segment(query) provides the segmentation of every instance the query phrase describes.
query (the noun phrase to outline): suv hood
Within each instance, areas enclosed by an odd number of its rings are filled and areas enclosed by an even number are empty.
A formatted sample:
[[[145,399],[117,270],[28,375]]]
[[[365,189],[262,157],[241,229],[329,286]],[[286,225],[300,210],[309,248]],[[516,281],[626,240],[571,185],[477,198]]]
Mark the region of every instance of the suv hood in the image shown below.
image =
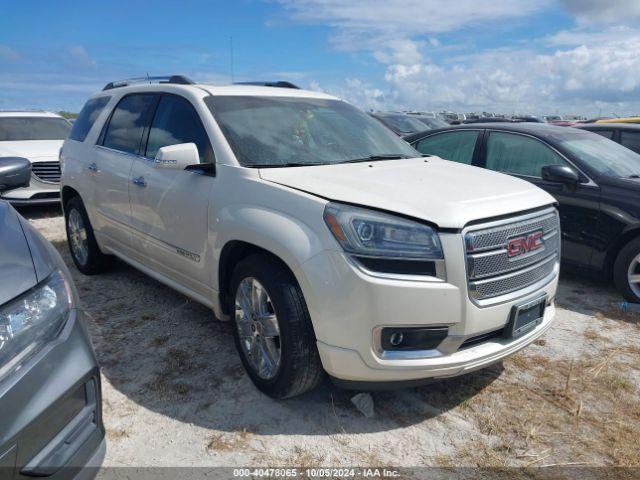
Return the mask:
[[[0,200],[0,306],[36,285],[37,278],[28,243],[22,228],[17,212],[8,203]]]
[[[59,152],[64,140],[25,140],[23,141],[0,141],[0,156],[12,156],[23,157],[32,160],[37,159],[52,158],[57,159]]]
[[[460,229],[470,221],[508,214],[552,204],[556,201],[547,193],[530,183],[510,176],[434,157],[412,159],[302,167],[260,169],[260,175],[262,179],[310,193],[330,200],[366,206],[397,213],[435,223],[438,227]]]

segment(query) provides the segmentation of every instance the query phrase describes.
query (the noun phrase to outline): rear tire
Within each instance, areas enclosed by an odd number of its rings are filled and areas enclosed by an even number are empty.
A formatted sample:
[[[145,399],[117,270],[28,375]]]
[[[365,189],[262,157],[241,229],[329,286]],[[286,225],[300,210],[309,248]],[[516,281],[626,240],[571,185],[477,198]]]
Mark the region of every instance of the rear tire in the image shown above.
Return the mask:
[[[623,247],[616,259],[614,264],[613,275],[615,286],[628,302],[640,303],[640,238],[636,238]]]
[[[282,399],[300,395],[315,388],[323,379],[324,373],[317,349],[315,336],[306,304],[299,286],[290,271],[274,258],[266,254],[255,254],[241,261],[235,268],[230,281],[229,310],[232,316],[234,339],[243,364],[251,379],[258,389],[273,398]]]
[[[97,243],[84,205],[80,197],[72,197],[65,205],[65,224],[69,249],[74,263],[80,272],[86,275],[92,275],[104,272],[109,266],[111,257],[102,253]]]

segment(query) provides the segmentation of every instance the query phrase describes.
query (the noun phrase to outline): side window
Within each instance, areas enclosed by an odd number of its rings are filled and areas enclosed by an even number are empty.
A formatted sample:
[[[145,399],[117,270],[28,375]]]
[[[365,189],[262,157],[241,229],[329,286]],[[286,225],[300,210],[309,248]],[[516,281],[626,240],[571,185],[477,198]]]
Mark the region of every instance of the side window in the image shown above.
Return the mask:
[[[109,101],[111,97],[107,96],[94,98],[87,101],[73,124],[68,138],[76,141],[83,142],[91,129],[97,118]]]
[[[439,156],[444,159],[466,164],[471,164],[476,143],[480,131],[466,130],[460,131],[456,131],[440,133],[429,137],[418,142],[415,147],[419,152]]]
[[[132,94],[126,96],[119,102],[112,115],[108,126],[104,135],[103,146],[125,152],[137,154],[140,150],[140,145],[144,129],[148,126],[152,112],[152,108],[157,97],[155,94]]]
[[[614,133],[613,130],[609,130],[593,129],[595,130],[590,130],[594,133],[596,133],[608,139],[612,140],[613,138]]]
[[[535,177],[541,177],[541,168],[548,165],[565,164],[563,158],[546,145],[536,139],[521,135],[498,132],[491,132],[487,141],[486,168],[497,171]]]
[[[209,163],[214,161],[212,148],[205,130],[196,111],[188,100],[175,95],[163,95],[160,101],[150,129],[145,155],[150,158],[154,158],[157,152],[161,147],[184,143],[193,143],[197,146],[201,162]]]
[[[624,130],[620,132],[620,143],[624,146],[637,153],[640,153],[640,132],[632,131],[624,131]]]

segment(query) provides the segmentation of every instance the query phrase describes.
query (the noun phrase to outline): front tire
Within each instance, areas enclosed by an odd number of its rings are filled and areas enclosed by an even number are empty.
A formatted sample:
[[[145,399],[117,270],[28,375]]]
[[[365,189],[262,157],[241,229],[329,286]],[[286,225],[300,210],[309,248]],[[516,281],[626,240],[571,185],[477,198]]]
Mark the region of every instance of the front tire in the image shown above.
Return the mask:
[[[620,252],[615,260],[613,274],[614,282],[617,288],[627,301],[635,303],[640,303],[640,237],[628,243]]]
[[[108,267],[110,257],[101,252],[96,241],[85,207],[80,197],[74,197],[65,204],[65,222],[68,244],[72,259],[79,271],[86,275],[92,275],[104,272]]]
[[[292,274],[280,262],[265,254],[257,254],[242,260],[235,268],[230,283],[229,310],[232,314],[234,339],[243,364],[254,384],[267,395],[280,399],[296,396],[313,389],[322,381],[324,373],[317,349],[310,317],[300,288]]]

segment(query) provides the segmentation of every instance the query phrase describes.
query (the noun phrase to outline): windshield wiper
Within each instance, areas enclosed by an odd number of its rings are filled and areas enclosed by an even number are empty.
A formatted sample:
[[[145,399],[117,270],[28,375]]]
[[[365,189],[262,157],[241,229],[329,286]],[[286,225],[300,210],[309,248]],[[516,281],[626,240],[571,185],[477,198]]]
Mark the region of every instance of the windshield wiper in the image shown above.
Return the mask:
[[[341,163],[356,163],[372,161],[381,161],[388,160],[407,159],[412,157],[402,154],[380,154],[376,155],[372,155],[367,157],[352,159],[340,162]]]
[[[634,178],[632,179],[640,178],[640,174],[631,174],[626,178]]]
[[[325,162],[289,162],[287,163],[275,163],[271,164],[265,163],[264,164],[258,163],[253,164],[249,163],[242,166],[249,168],[273,168],[296,167],[314,166],[325,165],[329,164]]]

